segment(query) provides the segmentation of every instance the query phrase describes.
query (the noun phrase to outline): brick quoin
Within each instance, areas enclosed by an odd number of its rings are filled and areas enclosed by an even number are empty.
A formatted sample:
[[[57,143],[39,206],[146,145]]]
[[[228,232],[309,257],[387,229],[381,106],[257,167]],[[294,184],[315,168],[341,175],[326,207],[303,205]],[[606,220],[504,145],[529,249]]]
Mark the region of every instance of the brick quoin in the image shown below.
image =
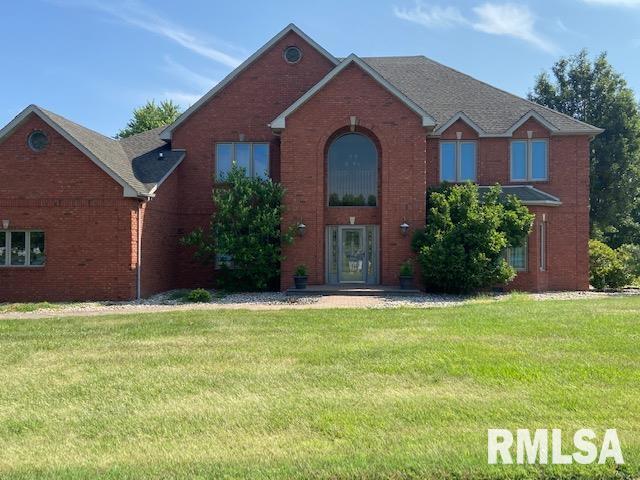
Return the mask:
[[[331,71],[335,64],[291,30],[172,131],[171,147],[187,151],[184,160],[148,200],[123,197],[123,187],[33,113],[0,143],[0,219],[10,219],[10,229],[44,230],[46,237],[46,265],[42,267],[0,267],[0,301],[60,300],[127,300],[138,295],[138,270],[142,297],[175,288],[210,287],[216,278],[212,266],[203,266],[193,258],[193,251],[180,245],[180,238],[196,228],[207,228],[214,208],[211,199],[215,169],[215,145],[219,142],[268,142],[270,146],[270,175],[286,187],[284,229],[304,221],[307,232],[284,250],[286,257],[282,265],[281,289],[292,287],[294,267],[303,263],[309,267],[309,284],[325,284],[325,234],[327,225],[348,225],[354,216],[356,225],[379,225],[380,284],[397,285],[400,264],[411,256],[411,234],[424,226],[427,217],[425,197],[428,188],[439,184],[439,141],[460,138],[477,141],[477,180],[480,185],[517,185],[509,180],[511,138],[546,138],[549,143],[549,180],[542,182],[525,182],[561,199],[562,206],[530,206],[536,218],[528,244],[528,266],[507,288],[515,290],[579,290],[588,289],[589,187],[589,137],[585,135],[554,135],[535,119],[529,119],[511,137],[482,137],[461,119],[455,122],[437,138],[422,126],[422,118],[355,63],[347,66],[286,119],[286,128],[275,134],[268,124]],[[328,207],[327,202],[327,147],[339,133],[351,131],[351,117],[358,119],[353,129],[371,138],[379,151],[377,207]],[[27,145],[28,134],[35,130],[45,130],[51,142],[44,152],[33,152]],[[547,227],[547,270],[539,271],[540,225],[544,216]],[[304,53],[301,62],[291,65],[282,60],[282,52],[289,45],[298,45]],[[399,227],[404,221],[410,225],[409,235],[403,236]]]

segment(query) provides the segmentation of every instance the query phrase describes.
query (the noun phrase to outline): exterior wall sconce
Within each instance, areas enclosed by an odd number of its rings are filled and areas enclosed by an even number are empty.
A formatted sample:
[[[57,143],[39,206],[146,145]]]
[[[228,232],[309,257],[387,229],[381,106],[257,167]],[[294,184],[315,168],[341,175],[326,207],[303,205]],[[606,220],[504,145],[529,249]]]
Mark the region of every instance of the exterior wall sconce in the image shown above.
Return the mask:
[[[400,225],[400,229],[403,236],[407,236],[410,226],[410,225],[405,222],[407,221],[402,221],[404,222]]]
[[[306,229],[306,225],[301,221],[300,221],[297,226],[297,232],[299,237],[300,237],[304,236]]]
[[[2,220],[2,227],[5,231],[6,230],[9,228],[10,222],[9,220]]]

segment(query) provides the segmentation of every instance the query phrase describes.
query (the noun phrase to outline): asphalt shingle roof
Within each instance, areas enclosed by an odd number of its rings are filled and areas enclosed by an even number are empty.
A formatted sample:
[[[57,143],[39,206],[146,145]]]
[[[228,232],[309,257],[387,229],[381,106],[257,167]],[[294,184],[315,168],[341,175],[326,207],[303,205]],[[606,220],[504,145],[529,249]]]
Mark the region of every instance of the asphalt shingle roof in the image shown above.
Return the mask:
[[[501,186],[502,195],[515,195],[524,205],[543,205],[556,206],[561,205],[561,201],[556,197],[534,187],[530,185],[513,185],[509,186]],[[478,189],[481,196],[487,193],[491,186],[479,186]]]
[[[410,57],[367,57],[362,59],[409,98],[419,105],[435,119],[438,125],[444,124],[456,114],[462,112],[487,133],[495,135],[504,133],[527,113],[533,110],[558,129],[560,133],[564,132],[592,134],[601,133],[600,129],[499,89],[463,73],[422,56]]]
[[[152,191],[182,159],[184,155],[184,151],[172,151],[168,143],[159,138],[160,132],[166,127],[161,127],[122,139],[117,140],[103,135],[80,125],[50,111],[37,107],[40,111],[61,128],[79,144],[101,161],[104,165],[140,195],[150,195]]]

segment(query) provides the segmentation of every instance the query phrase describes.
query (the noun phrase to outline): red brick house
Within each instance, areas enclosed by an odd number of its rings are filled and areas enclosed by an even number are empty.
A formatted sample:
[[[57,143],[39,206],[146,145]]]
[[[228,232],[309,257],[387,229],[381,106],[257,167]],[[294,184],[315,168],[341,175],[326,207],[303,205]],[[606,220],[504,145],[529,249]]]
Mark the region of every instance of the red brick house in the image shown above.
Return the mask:
[[[425,225],[425,191],[441,181],[473,181],[484,187],[498,182],[522,199],[536,215],[535,226],[526,244],[509,252],[509,259],[520,271],[512,287],[530,290],[588,289],[588,223],[589,143],[601,130],[498,89],[424,57],[336,58],[298,29],[290,24],[186,111],[174,124],[122,140],[110,139],[36,106],[29,106],[0,132],[0,300],[130,299],[174,288],[210,285],[212,270],[195,263],[190,252],[179,246],[179,237],[197,227],[207,225],[212,212],[211,193],[216,177],[238,162],[252,175],[269,175],[286,187],[286,225],[306,224],[306,232],[287,248],[282,268],[281,288],[291,287],[294,267],[302,262],[309,267],[309,284],[398,284],[398,266],[411,255],[410,234]]]

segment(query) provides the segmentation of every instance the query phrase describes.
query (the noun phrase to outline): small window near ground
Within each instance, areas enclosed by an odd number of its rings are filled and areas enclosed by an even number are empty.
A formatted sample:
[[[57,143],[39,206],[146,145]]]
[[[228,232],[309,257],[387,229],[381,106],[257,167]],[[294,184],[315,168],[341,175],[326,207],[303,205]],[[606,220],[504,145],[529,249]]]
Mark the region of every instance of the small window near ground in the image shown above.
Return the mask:
[[[506,250],[506,259],[509,264],[517,271],[523,271],[527,270],[527,240],[520,246],[515,247],[511,247]]]
[[[539,257],[539,265],[540,271],[547,271],[547,224],[546,220],[542,220],[539,225]]]
[[[44,232],[38,231],[0,231],[0,267],[44,266],[45,262],[45,236]]]
[[[216,254],[215,259],[215,269],[220,269],[223,267],[229,268],[229,269],[233,268],[233,256],[225,254]]]
[[[440,181],[455,182],[476,181],[476,141],[445,141],[440,143]]]
[[[544,181],[548,179],[548,142],[544,139],[536,140],[515,140],[511,142],[511,181]]]
[[[238,143],[218,143],[216,146],[216,180],[223,180],[234,165],[243,168],[248,176],[262,178],[268,178],[269,174],[269,143],[262,143],[240,142]]]

